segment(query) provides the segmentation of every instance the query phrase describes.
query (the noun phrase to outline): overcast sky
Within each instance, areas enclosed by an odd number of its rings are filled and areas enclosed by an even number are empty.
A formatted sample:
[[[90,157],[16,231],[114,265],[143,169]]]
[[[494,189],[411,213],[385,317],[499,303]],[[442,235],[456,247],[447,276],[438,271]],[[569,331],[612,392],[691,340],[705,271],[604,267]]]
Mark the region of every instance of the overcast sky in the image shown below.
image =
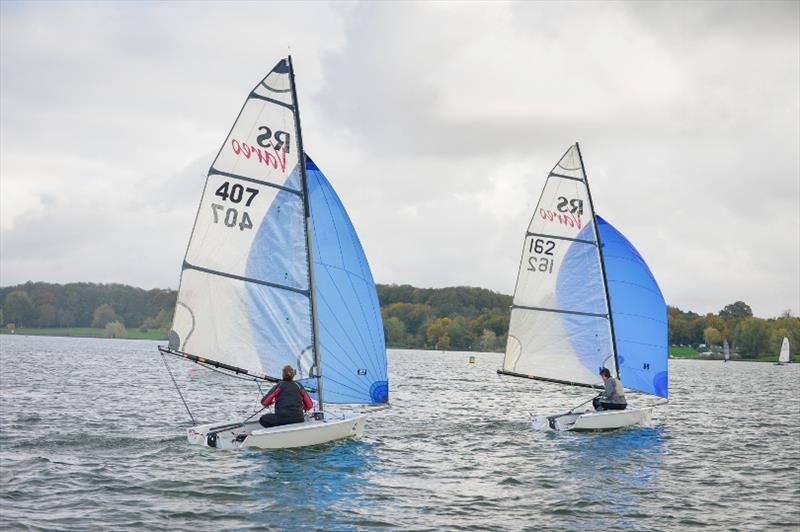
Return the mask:
[[[573,141],[580,141],[597,211],[624,232],[647,260],[669,304],[699,312],[715,312],[734,300],[746,300],[760,317],[800,311],[800,2],[721,2],[363,3],[1,2],[0,9],[0,286],[33,280],[57,282],[88,281],[174,288],[208,168],[250,89],[291,48],[296,68],[305,146],[337,190],[358,231],[377,282],[433,287],[471,285],[512,293],[525,230],[549,169]]]

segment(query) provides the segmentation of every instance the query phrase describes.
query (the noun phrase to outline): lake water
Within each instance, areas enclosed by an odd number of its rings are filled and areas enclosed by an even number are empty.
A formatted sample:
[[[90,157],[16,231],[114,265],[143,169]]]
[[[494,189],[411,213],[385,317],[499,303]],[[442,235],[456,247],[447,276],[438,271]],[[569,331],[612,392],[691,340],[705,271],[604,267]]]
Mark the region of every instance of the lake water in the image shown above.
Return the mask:
[[[547,433],[530,430],[527,413],[557,413],[590,397],[591,392],[495,375],[501,355],[477,353],[477,364],[467,364],[467,354],[392,350],[389,354],[391,409],[371,416],[363,439],[298,450],[234,452],[188,446],[183,432],[189,420],[156,350],[156,342],[0,336],[0,529],[142,529],[184,530],[240,529],[545,530],[683,530],[695,528],[754,530],[800,529],[800,364],[788,366],[742,362],[670,361],[671,401],[656,409],[652,426],[604,433]],[[255,387],[176,359],[169,361],[196,417],[208,422],[248,414],[257,407],[258,393]]]

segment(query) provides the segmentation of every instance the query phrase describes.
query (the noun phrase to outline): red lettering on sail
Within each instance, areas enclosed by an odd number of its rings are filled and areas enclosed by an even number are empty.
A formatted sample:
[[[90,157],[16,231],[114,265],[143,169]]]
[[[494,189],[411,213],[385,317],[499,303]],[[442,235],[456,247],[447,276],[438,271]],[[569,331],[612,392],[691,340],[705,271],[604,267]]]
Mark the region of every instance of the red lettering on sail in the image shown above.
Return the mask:
[[[286,146],[283,146],[281,150],[265,148],[258,148],[239,141],[236,139],[231,139],[231,147],[233,151],[237,156],[241,156],[249,160],[254,154],[259,162],[276,169],[280,168],[284,174],[286,171]]]
[[[557,221],[559,224],[574,228],[581,229],[582,227],[582,222],[580,214],[563,214],[541,208],[540,207],[539,212],[541,218],[548,221]]]

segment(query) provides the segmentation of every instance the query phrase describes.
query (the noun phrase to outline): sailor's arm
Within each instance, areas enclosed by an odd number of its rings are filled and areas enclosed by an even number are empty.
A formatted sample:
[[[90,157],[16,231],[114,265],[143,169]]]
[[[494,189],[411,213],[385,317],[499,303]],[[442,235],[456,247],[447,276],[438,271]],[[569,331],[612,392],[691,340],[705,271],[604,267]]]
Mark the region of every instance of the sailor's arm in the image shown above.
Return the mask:
[[[311,410],[313,406],[313,402],[312,400],[303,386],[301,384],[300,389],[303,402],[303,407],[305,411]]]
[[[272,405],[280,392],[280,388],[276,385],[262,398],[261,403],[264,408],[267,408]]]

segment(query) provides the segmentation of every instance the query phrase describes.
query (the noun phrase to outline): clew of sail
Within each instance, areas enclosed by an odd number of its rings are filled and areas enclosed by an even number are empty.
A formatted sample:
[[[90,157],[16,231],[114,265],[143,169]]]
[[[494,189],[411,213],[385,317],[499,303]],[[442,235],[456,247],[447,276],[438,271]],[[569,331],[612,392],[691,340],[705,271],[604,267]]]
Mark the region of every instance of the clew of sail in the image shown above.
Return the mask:
[[[618,366],[621,379],[626,388],[666,398],[668,394],[668,336],[666,303],[655,279],[644,260],[631,243],[616,229],[601,217],[596,216],[604,261],[609,300],[612,314]]]
[[[289,66],[286,60],[281,60],[249,95],[209,171],[184,262],[172,330],[169,336],[169,347],[257,373],[278,376],[283,365],[290,364],[307,376],[314,363],[312,340],[308,258],[305,235],[304,198],[299,164],[300,152],[296,131],[296,117]]]
[[[312,160],[307,156],[306,172],[308,183],[312,226],[314,270],[319,342],[324,386],[325,402],[357,404],[384,403],[388,401],[388,385],[386,351],[382,321],[376,288],[367,259],[351,221],[341,201],[324,175]]]
[[[593,213],[585,173],[577,145],[572,145],[550,173],[526,233],[512,307],[503,371],[563,382],[591,386],[598,382],[598,367],[607,366],[615,373],[614,351]]]

